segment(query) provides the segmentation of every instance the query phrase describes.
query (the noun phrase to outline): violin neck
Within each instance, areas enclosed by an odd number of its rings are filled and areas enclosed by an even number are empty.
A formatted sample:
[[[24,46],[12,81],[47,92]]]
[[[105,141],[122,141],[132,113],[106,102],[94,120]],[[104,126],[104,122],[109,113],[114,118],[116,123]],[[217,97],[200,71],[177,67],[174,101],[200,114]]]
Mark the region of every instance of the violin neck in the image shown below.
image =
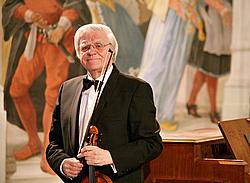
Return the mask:
[[[95,171],[95,167],[93,166],[89,166],[89,183],[96,183]]]

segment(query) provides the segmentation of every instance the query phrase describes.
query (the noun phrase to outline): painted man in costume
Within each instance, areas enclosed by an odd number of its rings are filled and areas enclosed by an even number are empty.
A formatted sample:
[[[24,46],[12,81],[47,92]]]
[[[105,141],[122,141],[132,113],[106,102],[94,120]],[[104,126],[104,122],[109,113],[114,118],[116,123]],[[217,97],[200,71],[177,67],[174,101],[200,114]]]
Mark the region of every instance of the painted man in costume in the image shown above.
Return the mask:
[[[46,74],[45,102],[42,117],[44,133],[44,149],[48,146],[48,135],[51,124],[52,114],[59,88],[62,82],[66,80],[68,76],[68,72],[70,64],[65,55],[58,47],[59,43],[63,45],[72,55],[74,51],[73,44],[73,37],[75,30],[74,25],[87,23],[91,22],[91,18],[90,13],[84,1],[74,0],[67,1],[51,0],[45,0],[41,1],[35,0],[6,0],[3,6],[3,17],[4,39],[7,40],[13,35],[11,51],[5,85],[5,109],[7,107],[8,117],[12,116],[9,104],[10,96],[14,103],[17,112],[22,124],[28,135],[28,143],[19,150],[15,152],[15,160],[23,160],[41,152],[41,144],[37,132],[37,114],[35,106],[37,101],[41,101],[42,95],[38,96],[33,104],[32,91],[30,94],[30,89],[35,81],[45,70]],[[54,173],[49,167],[46,160],[44,150],[43,152],[41,167],[44,172]],[[48,30],[50,30],[48,35]]]

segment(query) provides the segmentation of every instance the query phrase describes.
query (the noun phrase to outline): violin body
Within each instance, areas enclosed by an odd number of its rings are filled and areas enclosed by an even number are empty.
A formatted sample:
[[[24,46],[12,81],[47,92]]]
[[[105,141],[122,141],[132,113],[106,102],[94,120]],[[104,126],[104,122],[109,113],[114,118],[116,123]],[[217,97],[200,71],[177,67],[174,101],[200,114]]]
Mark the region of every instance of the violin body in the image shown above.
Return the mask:
[[[107,176],[97,171],[95,173],[95,183],[113,183],[111,179]],[[88,176],[84,178],[81,183],[89,183],[90,181]]]
[[[98,171],[95,171],[95,167],[93,166],[89,166],[89,175],[84,178],[81,182],[82,183],[113,183],[111,179],[106,175],[103,174]],[[99,133],[97,127],[92,125],[91,125],[89,129],[89,136],[88,140],[89,140],[88,144],[91,145],[97,146],[98,134]]]

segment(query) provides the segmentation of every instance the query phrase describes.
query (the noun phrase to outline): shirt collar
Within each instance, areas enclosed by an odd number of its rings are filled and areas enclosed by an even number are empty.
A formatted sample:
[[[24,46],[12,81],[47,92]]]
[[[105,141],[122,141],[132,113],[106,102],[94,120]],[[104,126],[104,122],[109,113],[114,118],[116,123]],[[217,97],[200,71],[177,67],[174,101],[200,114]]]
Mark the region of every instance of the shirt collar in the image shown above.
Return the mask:
[[[111,74],[113,69],[113,65],[111,65],[108,69],[107,71],[103,82],[106,83],[108,79]],[[87,78],[91,80],[95,80],[91,77],[91,76],[89,72],[87,72]],[[94,79],[97,80],[102,81],[104,74],[103,74],[96,79]]]

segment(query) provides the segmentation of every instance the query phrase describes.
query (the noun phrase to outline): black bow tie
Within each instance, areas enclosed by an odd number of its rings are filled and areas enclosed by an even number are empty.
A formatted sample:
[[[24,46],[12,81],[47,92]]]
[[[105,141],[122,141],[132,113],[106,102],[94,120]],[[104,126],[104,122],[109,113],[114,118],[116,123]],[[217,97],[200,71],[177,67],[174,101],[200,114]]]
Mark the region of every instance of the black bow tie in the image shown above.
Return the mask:
[[[83,81],[83,88],[84,90],[88,90],[93,84],[96,92],[97,86],[98,88],[98,83],[101,83],[99,85],[98,92],[100,90],[103,83],[104,82],[102,82],[98,80],[90,80],[86,78],[84,78]]]

